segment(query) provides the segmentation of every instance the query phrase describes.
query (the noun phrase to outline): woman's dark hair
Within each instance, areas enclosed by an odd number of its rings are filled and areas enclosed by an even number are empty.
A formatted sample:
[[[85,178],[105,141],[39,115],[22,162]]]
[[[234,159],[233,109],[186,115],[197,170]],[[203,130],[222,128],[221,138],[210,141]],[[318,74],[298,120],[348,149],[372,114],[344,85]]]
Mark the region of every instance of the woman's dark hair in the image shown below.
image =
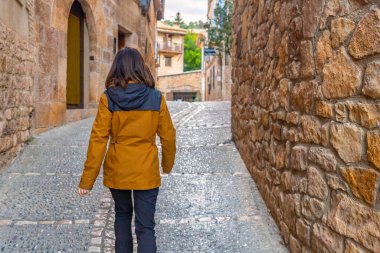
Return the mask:
[[[106,79],[106,88],[114,86],[126,87],[129,81],[133,81],[144,84],[150,87],[155,88],[155,81],[148,67],[144,62],[143,58],[137,49],[126,47],[119,51],[116,55],[108,75]]]

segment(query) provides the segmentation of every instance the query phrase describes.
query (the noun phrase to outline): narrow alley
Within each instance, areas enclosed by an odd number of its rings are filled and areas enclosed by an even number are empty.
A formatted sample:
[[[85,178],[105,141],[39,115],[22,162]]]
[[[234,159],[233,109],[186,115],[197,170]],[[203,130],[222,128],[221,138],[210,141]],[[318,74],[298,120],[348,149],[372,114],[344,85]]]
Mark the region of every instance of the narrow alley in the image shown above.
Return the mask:
[[[288,252],[281,239],[278,229],[267,210],[266,206],[231,139],[229,102],[187,103],[169,102],[171,113],[177,129],[177,153],[176,164],[171,174],[163,177],[156,214],[158,251],[162,253],[212,252],[219,253]],[[113,201],[108,189],[102,185],[102,170],[89,196],[81,198],[75,192],[86,154],[93,117],[57,128],[36,136],[30,141],[13,163],[0,173],[0,252],[113,252],[114,237],[113,226]]]

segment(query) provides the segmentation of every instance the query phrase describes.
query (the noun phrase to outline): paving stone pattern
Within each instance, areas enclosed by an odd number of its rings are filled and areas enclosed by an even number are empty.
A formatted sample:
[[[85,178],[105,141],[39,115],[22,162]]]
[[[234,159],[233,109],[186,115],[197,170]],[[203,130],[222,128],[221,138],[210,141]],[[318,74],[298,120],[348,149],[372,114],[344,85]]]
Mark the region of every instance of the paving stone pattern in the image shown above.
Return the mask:
[[[163,175],[156,212],[158,253],[188,253],[213,252],[217,253],[276,252],[288,252],[281,239],[279,232],[231,139],[230,123],[230,102],[183,103],[169,102],[169,108],[177,129],[178,143],[178,150],[175,167],[170,175]],[[87,150],[86,148],[93,118],[56,128],[37,136],[26,146],[15,161],[0,174],[0,252],[114,252],[114,204],[109,190],[102,185],[102,170],[89,196],[80,198],[75,192]]]

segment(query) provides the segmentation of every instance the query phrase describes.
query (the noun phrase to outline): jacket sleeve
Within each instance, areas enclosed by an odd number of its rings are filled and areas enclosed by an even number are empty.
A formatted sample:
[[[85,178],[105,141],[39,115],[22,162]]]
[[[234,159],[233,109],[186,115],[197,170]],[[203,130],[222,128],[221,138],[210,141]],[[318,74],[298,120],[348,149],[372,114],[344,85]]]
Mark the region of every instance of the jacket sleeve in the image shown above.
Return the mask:
[[[162,95],[160,110],[159,114],[158,133],[162,147],[162,163],[161,163],[164,173],[170,173],[173,167],[175,159],[176,147],[176,129],[175,129],[164,97]]]
[[[92,189],[100,170],[101,165],[104,158],[105,152],[106,150],[111,128],[112,112],[109,111],[108,106],[107,96],[103,93],[100,99],[98,110],[92,128],[88,147],[87,154],[87,158],[85,162],[83,172],[80,180],[79,187],[83,189],[91,190]]]

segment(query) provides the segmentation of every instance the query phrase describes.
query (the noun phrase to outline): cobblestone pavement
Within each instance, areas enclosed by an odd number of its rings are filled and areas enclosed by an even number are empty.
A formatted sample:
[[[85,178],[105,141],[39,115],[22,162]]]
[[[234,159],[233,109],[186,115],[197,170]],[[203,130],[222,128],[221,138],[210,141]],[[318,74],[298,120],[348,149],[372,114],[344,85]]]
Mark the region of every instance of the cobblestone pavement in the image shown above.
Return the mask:
[[[169,103],[171,114],[176,125],[178,150],[176,164],[171,175],[163,176],[158,200],[156,216],[158,251],[162,253],[215,252],[213,253],[288,252],[282,242],[277,228],[270,216],[260,195],[244,165],[231,139],[230,126],[230,102],[192,103]],[[109,190],[102,185],[102,171],[89,196],[81,198],[75,193],[86,154],[86,147],[93,119],[88,119],[51,130],[35,137],[23,150],[14,162],[0,174],[0,252],[113,252],[114,236],[113,228],[114,216],[113,202]]]

